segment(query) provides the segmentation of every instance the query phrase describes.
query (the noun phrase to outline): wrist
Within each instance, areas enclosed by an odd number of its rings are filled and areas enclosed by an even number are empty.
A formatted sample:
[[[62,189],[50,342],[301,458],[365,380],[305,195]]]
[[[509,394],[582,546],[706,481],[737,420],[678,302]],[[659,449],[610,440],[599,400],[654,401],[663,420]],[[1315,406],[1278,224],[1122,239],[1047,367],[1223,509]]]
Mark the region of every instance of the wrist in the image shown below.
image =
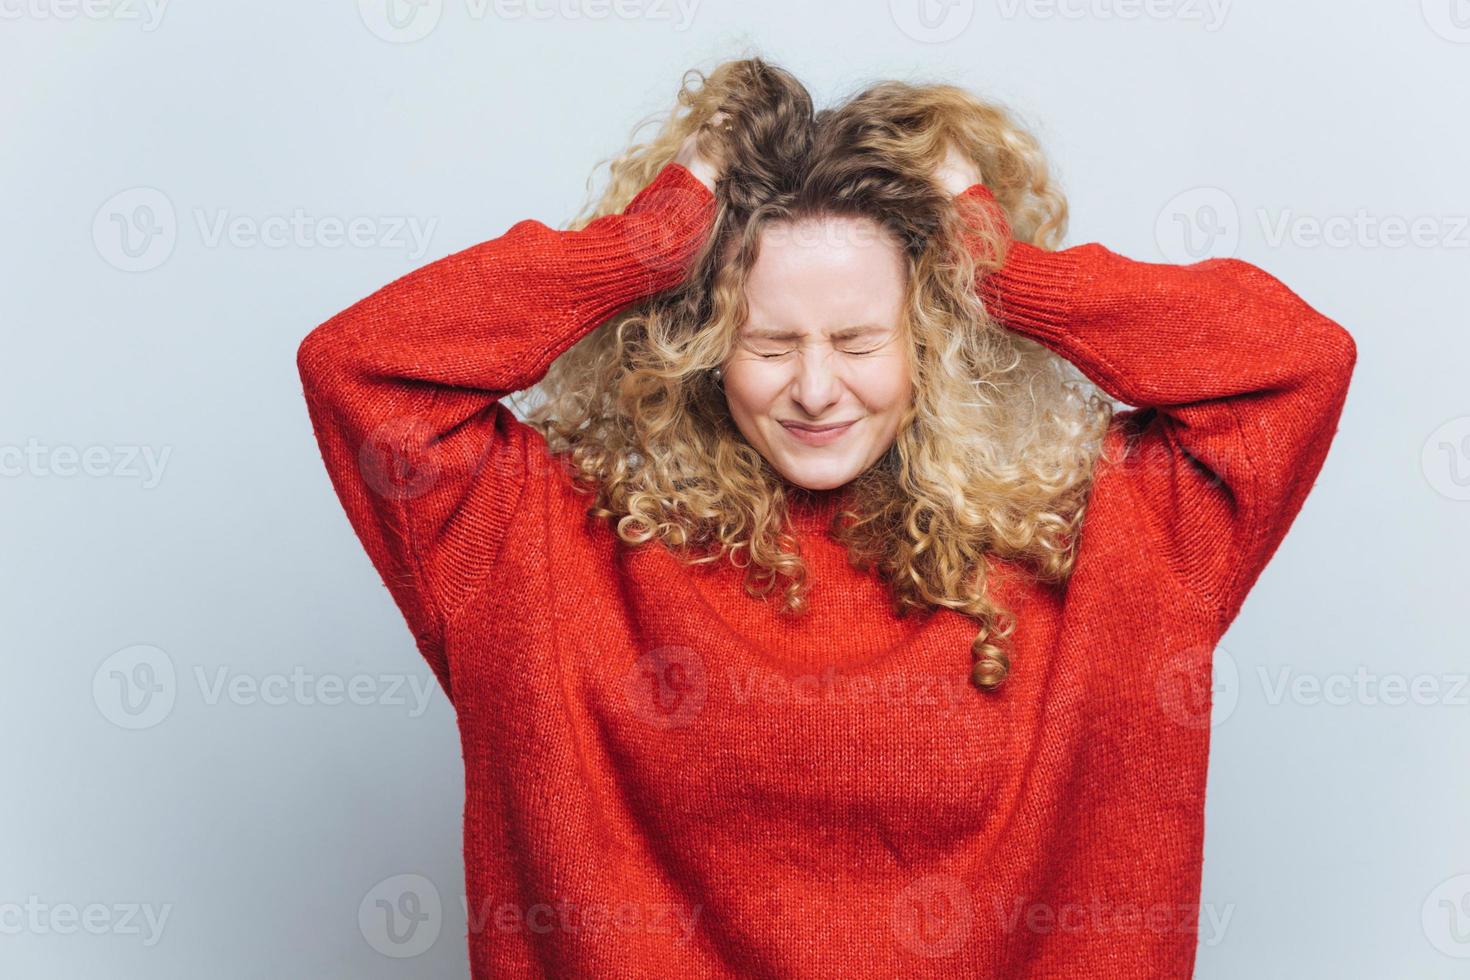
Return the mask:
[[[671,160],[660,170],[640,194],[653,187],[676,188],[686,198],[693,209],[699,212],[708,209],[714,201],[714,191],[711,183],[704,177],[700,176],[698,163],[688,166],[676,160]]]
[[[988,187],[976,181],[954,196],[955,207],[960,213],[966,245],[983,265],[993,269],[1002,263],[1010,250],[1013,234],[1006,212]]]

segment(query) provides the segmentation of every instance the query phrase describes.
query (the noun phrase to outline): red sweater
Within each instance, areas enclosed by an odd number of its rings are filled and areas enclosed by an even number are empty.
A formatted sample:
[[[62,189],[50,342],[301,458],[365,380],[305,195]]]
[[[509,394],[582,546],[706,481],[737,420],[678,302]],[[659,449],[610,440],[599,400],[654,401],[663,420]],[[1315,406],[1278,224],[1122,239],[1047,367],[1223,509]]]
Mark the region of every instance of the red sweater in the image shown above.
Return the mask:
[[[794,515],[811,572],[811,608],[799,619],[744,594],[740,569],[684,566],[659,543],[629,549],[587,507],[543,439],[498,399],[535,383],[557,356],[608,316],[678,281],[711,224],[713,195],[684,167],[670,163],[622,212],[564,232],[532,220],[402,277],[319,326],[301,344],[298,360],[321,453],[346,512],[458,714],[466,776],[463,843],[473,977],[1189,977],[1197,942],[1220,939],[1234,908],[1199,904],[1213,648],[1304,502],[1336,429],[1357,352],[1350,336],[1262,269],[1228,258],[1180,266],[1137,262],[1090,243],[1054,253],[1016,242],[1003,269],[981,282],[1005,327],[1049,346],[1131,410],[1117,413],[1106,442],[1129,456],[1099,465],[1071,583],[1040,587],[996,561],[992,585],[1017,616],[1010,677],[997,693],[968,685],[975,623],[949,610],[895,619],[881,582],[850,567],[824,531],[836,494]]]

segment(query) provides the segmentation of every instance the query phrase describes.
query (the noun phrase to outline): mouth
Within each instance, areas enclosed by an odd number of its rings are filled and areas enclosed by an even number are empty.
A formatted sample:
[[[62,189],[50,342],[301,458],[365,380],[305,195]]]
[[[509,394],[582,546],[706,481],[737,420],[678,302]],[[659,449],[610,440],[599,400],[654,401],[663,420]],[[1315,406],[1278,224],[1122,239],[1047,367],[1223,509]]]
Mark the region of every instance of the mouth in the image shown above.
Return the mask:
[[[835,441],[851,430],[858,420],[813,426],[802,423],[781,422],[782,428],[794,438],[805,444],[816,446],[825,445]]]

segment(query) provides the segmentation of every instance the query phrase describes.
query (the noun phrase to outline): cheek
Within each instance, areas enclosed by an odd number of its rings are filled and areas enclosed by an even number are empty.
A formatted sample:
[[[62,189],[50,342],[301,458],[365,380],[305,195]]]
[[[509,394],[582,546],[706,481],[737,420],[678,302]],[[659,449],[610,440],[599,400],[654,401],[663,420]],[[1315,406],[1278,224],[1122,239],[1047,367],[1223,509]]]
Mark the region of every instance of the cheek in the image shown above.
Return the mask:
[[[863,362],[851,375],[851,387],[870,410],[875,412],[896,411],[906,407],[911,399],[911,377],[906,358],[894,357]]]
[[[727,365],[724,371],[725,378],[724,391],[732,412],[749,416],[760,414],[770,407],[777,398],[784,385],[779,372],[762,365],[746,362],[737,362]]]

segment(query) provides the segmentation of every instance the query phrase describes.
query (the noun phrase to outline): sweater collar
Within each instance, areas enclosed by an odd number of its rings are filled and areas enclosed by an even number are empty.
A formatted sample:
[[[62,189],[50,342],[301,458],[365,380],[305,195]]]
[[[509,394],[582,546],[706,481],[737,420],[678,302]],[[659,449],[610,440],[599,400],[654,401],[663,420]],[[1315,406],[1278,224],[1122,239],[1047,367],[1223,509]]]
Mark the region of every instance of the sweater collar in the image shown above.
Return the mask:
[[[850,484],[836,489],[815,491],[787,484],[787,510],[791,526],[800,532],[822,534],[828,531],[834,518],[845,505],[851,502]]]

